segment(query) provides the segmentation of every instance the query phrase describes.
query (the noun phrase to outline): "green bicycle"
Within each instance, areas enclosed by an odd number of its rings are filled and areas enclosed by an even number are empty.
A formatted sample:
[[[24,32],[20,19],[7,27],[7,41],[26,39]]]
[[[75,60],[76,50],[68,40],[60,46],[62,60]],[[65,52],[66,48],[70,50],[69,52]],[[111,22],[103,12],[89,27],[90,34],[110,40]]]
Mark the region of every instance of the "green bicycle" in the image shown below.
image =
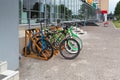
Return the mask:
[[[80,43],[79,45],[78,41],[71,37],[66,36],[68,35],[68,27],[66,26],[67,27],[62,30],[58,30],[54,31],[47,30],[49,31],[46,33],[50,43],[52,44],[54,50],[58,49],[59,50],[61,55],[66,59],[72,59],[76,58],[79,54],[81,50],[80,47]]]
[[[71,37],[78,41],[80,45],[80,49],[84,48],[83,47],[83,43],[79,36],[77,34],[73,33],[72,29],[73,31],[73,26],[71,26],[68,30],[69,37]]]

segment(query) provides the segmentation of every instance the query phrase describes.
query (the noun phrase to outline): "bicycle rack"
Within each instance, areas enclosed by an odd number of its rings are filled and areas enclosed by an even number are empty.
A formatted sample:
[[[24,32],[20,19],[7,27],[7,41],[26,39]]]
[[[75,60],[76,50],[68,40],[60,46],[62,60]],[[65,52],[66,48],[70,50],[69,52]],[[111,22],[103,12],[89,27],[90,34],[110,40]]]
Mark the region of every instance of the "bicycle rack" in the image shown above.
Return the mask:
[[[40,29],[38,28],[34,28],[36,29],[29,29],[25,30],[25,46],[26,48],[29,41],[30,41],[31,35],[32,37],[34,33],[40,33]],[[42,58],[38,56],[32,52],[31,51],[29,55],[28,56],[27,51],[25,47],[25,52],[23,52],[23,54],[25,57],[29,57],[38,59],[47,60],[46,58]],[[34,44],[34,43],[33,42],[33,44]]]
[[[25,57],[29,57],[42,60],[47,60],[49,59],[38,57],[40,56],[36,56],[38,55],[36,54],[31,51],[30,50],[30,54],[26,54],[28,53],[26,47],[29,45],[27,45],[31,39],[31,38],[34,34],[35,33],[40,33],[40,29],[38,28],[32,28],[34,29],[29,29],[25,30],[25,43],[24,48],[25,46],[25,51],[23,51],[23,54]],[[59,26],[51,26],[50,30],[53,31],[57,30],[61,30],[63,29]],[[57,50],[54,50],[54,55],[58,55],[59,53],[59,49],[55,49]],[[36,39],[38,40],[37,37]],[[33,44],[34,44],[34,43],[33,42]]]

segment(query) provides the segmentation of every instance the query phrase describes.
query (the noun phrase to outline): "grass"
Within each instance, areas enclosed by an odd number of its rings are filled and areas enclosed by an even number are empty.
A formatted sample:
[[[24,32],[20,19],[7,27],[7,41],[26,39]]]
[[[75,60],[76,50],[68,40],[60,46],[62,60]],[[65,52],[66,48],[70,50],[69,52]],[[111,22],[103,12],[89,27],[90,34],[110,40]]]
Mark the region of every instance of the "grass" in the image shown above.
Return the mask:
[[[120,21],[113,21],[114,24],[116,28],[120,28]]]

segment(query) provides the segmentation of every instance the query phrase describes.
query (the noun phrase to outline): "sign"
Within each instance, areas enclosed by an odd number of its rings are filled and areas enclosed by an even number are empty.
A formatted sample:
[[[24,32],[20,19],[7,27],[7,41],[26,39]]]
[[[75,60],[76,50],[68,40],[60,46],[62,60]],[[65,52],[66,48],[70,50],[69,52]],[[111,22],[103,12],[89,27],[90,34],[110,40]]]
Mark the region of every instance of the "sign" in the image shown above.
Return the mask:
[[[97,8],[96,3],[93,3],[92,6],[96,9]]]
[[[93,1],[94,0],[87,0],[87,3],[91,5],[92,5]]]
[[[108,13],[107,10],[102,10],[101,13],[103,14],[107,14]]]

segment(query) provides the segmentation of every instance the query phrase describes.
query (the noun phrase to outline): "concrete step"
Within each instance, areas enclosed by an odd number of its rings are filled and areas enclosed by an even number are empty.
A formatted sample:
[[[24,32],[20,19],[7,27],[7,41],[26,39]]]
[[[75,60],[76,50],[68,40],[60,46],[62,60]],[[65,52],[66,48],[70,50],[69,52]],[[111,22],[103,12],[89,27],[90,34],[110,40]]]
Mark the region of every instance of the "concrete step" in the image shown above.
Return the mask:
[[[0,74],[7,70],[7,62],[5,61],[0,61]]]
[[[7,70],[7,62],[5,61],[0,61],[0,80],[19,80],[19,72],[17,71]]]
[[[5,76],[7,76],[2,79],[0,80],[19,80],[19,72],[18,71],[7,70],[1,74]]]
[[[0,80],[1,80],[6,77],[8,76],[0,74]]]

